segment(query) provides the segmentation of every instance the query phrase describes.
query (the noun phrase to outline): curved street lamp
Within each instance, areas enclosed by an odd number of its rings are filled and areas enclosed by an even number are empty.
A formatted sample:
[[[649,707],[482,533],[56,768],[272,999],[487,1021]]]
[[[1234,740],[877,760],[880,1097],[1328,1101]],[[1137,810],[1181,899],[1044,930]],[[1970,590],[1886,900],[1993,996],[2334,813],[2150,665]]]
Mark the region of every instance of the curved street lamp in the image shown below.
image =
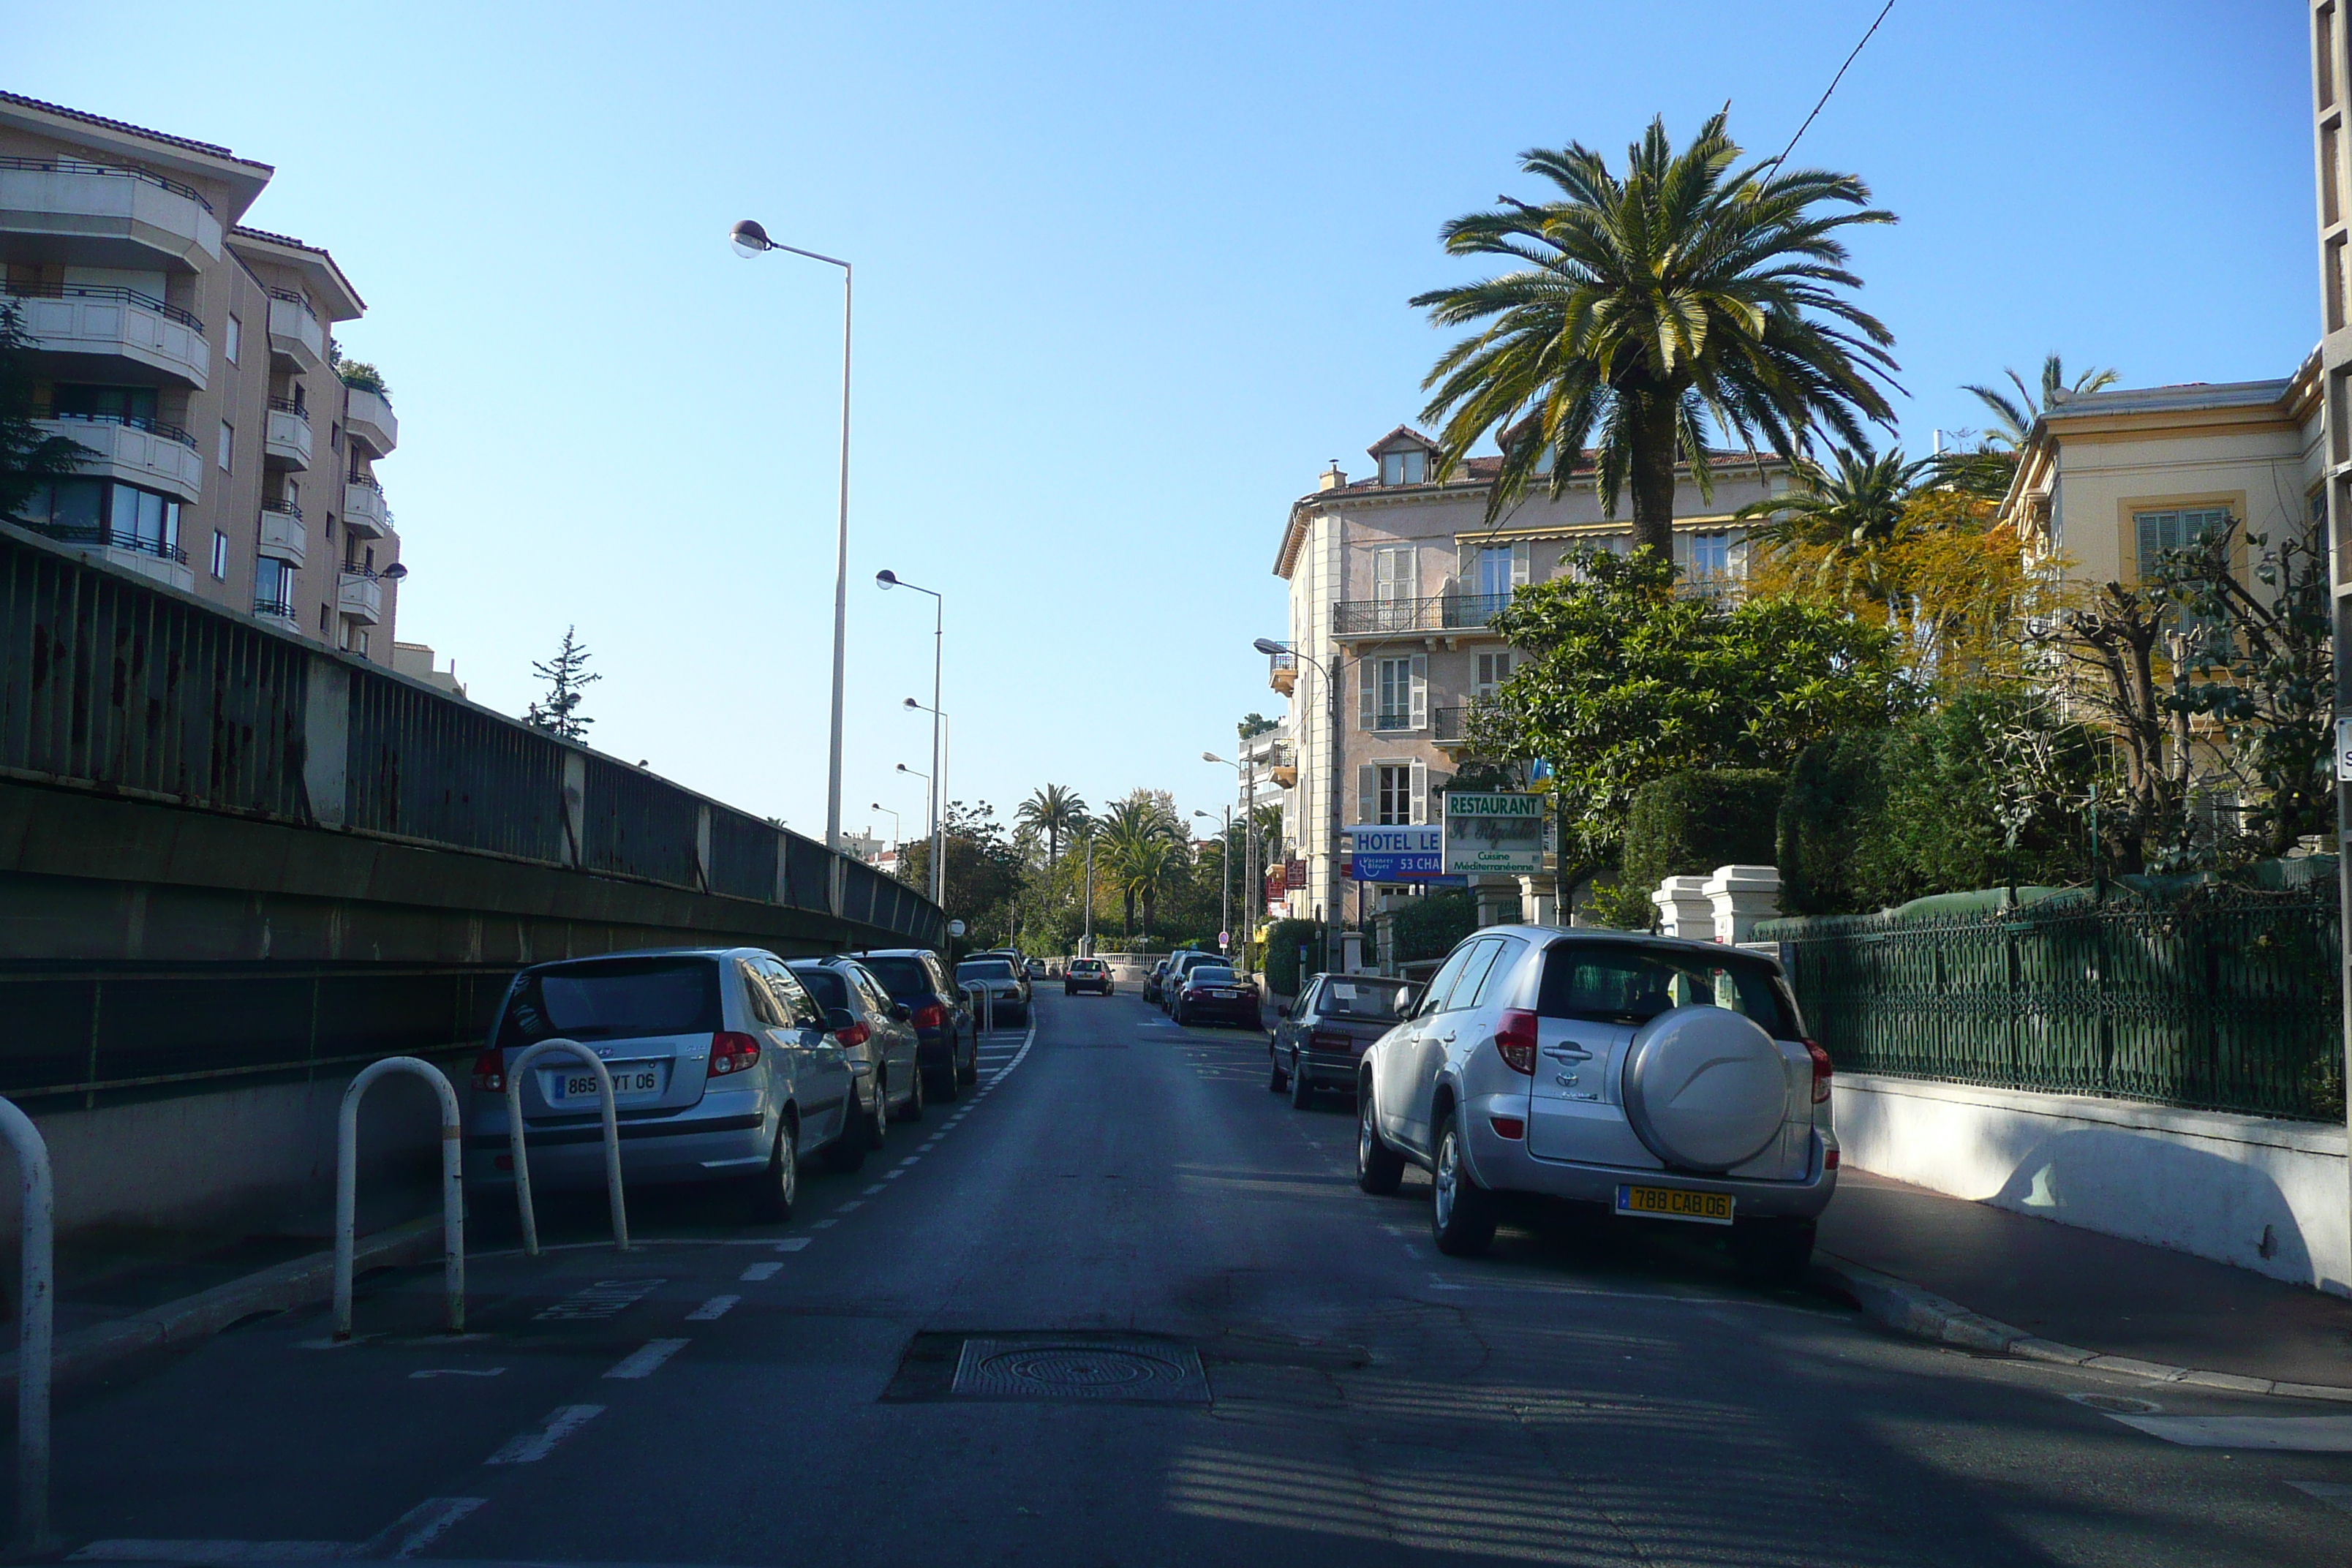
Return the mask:
[[[1328,734],[1329,811],[1330,841],[1328,847],[1325,908],[1327,972],[1336,973],[1339,971],[1341,906],[1340,848],[1343,809],[1339,759],[1339,693],[1332,670],[1315,656],[1269,638],[1258,637],[1252,644],[1255,651],[1270,656],[1287,653],[1307,663],[1324,678],[1327,696],[1327,722]]]
[[[930,711],[934,716],[931,765],[934,773],[944,777],[942,742],[944,716],[940,710],[943,635],[943,594],[900,579],[893,571],[885,568],[875,574],[877,586],[886,591],[901,587],[930,596],[935,600],[934,689]],[[932,902],[943,905],[943,823],[935,811],[929,826],[932,842]],[[910,709],[921,708],[911,697],[904,704]]]

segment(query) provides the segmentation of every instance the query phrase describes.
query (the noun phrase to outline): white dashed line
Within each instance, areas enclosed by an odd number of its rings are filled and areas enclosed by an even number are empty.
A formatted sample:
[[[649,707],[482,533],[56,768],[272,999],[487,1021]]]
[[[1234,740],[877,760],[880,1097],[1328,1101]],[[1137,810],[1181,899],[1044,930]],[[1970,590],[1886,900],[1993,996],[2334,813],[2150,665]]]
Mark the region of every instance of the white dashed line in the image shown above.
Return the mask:
[[[904,1169],[895,1169],[885,1173],[885,1181],[897,1179],[905,1173]]]
[[[863,1206],[865,1199],[862,1197],[844,1203],[838,1206],[837,1212],[845,1214]],[[868,1191],[879,1191],[879,1187]]]
[[[739,1278],[743,1281],[750,1282],[764,1280],[772,1278],[783,1268],[781,1262],[771,1261],[752,1264],[746,1268]]]
[[[885,1190],[879,1184],[868,1186],[861,1195],[869,1196],[878,1194]]]
[[[804,1249],[809,1246],[811,1238],[806,1237],[798,1237],[782,1239],[773,1243],[774,1249],[782,1252],[797,1252]]]
[[[811,1228],[817,1230],[832,1227],[839,1223],[836,1217],[828,1217],[813,1223]]]
[[[606,1379],[635,1380],[646,1378],[691,1342],[688,1338],[653,1340],[625,1358],[604,1374]]]
[[[740,1295],[722,1294],[709,1299],[687,1316],[686,1321],[690,1322],[717,1321],[741,1300]]]
[[[566,1436],[604,1411],[605,1406],[592,1405],[574,1405],[557,1407],[539,1430],[516,1436],[484,1462],[494,1466],[535,1462],[545,1458]]]
[[[917,1155],[902,1159],[898,1163],[900,1169],[911,1166],[917,1163],[920,1156]]]

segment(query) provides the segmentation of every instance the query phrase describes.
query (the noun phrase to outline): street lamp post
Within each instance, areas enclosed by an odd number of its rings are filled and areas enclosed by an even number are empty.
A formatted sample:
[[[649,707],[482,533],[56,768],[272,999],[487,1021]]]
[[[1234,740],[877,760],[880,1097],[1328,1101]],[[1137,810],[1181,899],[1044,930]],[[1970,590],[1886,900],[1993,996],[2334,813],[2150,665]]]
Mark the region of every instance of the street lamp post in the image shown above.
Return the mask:
[[[1341,902],[1340,843],[1343,814],[1339,731],[1339,692],[1333,671],[1317,658],[1302,649],[1287,647],[1273,639],[1255,638],[1254,649],[1269,656],[1288,651],[1309,665],[1323,677],[1327,696],[1329,839],[1327,848],[1326,900],[1326,966],[1328,973],[1339,972]]]
[[[842,798],[846,595],[846,542],[848,519],[853,271],[850,262],[772,241],[759,222],[746,219],[735,225],[730,239],[738,254],[748,258],[764,251],[780,250],[841,268],[844,274],[844,338],[840,463],[833,647],[826,839],[828,849],[839,852]]]
[[[1239,972],[1245,976],[1252,973],[1254,933],[1264,904],[1263,886],[1259,872],[1255,813],[1255,759],[1244,745],[1245,763],[1234,762],[1207,750],[1201,753],[1202,761],[1234,766],[1244,782],[1242,787],[1244,833],[1244,902],[1245,915],[1242,942],[1242,964]]]
[[[916,772],[902,763],[896,765],[896,772],[923,781],[927,787],[927,800],[933,820],[937,821],[938,806],[938,793],[934,784],[934,776]],[[935,836],[931,847],[932,881],[935,889],[943,888],[938,839]],[[935,890],[933,903],[944,911],[946,906],[942,899]]]
[[[1081,956],[1093,956],[1094,852],[1094,835],[1090,830],[1085,837],[1086,859],[1085,877],[1085,902],[1081,944]]]
[[[902,829],[900,826],[900,814],[894,809],[883,806],[877,802],[869,804],[869,809],[884,813],[893,817],[893,843],[894,850],[902,841]]]
[[[1229,805],[1223,808],[1223,822],[1221,854],[1221,868],[1222,873],[1220,932],[1229,948],[1232,938],[1230,915],[1232,889],[1231,842],[1232,812]],[[1196,810],[1193,815],[1203,819],[1212,819],[1206,811]]]
[[[877,574],[876,582],[882,590],[902,587],[934,597],[935,605],[934,689],[930,710],[934,717],[931,766],[935,774],[943,774],[941,745],[944,717],[940,712],[943,637],[943,595],[905,581],[886,568]],[[934,903],[943,905],[943,858],[941,852],[943,824],[935,811],[930,823],[932,871],[931,899]],[[918,707],[909,698],[908,707]]]
[[[910,696],[903,703],[908,710],[930,713],[933,719],[933,769],[937,783],[933,795],[932,853],[934,865],[933,882],[933,902],[940,903],[943,896],[943,858],[944,820],[951,737],[946,715],[935,707],[927,708]]]

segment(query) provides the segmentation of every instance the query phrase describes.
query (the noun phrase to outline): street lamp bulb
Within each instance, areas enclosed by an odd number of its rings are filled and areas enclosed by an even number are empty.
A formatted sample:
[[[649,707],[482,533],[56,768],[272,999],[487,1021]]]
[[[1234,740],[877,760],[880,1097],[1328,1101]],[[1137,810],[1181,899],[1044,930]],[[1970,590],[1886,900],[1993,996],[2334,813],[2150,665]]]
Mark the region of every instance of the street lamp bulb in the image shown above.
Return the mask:
[[[921,706],[915,698],[909,697],[904,700],[903,705],[907,710],[919,710]]]
[[[1261,637],[1255,640],[1252,646],[1256,652],[1271,656],[1287,651],[1281,644],[1270,638]]]
[[[739,256],[749,258],[773,247],[773,244],[761,225],[756,221],[746,219],[735,224],[730,233],[730,244]]]
[[[884,569],[877,573],[875,580],[877,585],[883,589],[887,590],[899,585],[899,581],[891,570]]]
[[[1223,763],[1227,761],[1213,752],[1205,751],[1201,753],[1201,760],[1212,763]]]

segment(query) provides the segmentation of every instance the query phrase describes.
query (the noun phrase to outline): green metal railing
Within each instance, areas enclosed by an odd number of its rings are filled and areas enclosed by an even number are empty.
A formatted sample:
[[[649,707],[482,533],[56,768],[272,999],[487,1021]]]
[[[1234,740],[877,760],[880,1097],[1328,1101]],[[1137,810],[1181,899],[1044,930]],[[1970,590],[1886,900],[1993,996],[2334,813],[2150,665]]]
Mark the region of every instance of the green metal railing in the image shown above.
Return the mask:
[[[2011,1088],[2127,1098],[2182,1107],[2334,1121],[2344,1114],[2337,905],[2331,888],[2274,893],[2206,887],[2160,900],[2119,889],[2070,891],[2018,908],[1962,915],[1883,915],[1774,921],[1758,929],[1758,940],[1778,941],[1809,1026],[1840,1068]]]

